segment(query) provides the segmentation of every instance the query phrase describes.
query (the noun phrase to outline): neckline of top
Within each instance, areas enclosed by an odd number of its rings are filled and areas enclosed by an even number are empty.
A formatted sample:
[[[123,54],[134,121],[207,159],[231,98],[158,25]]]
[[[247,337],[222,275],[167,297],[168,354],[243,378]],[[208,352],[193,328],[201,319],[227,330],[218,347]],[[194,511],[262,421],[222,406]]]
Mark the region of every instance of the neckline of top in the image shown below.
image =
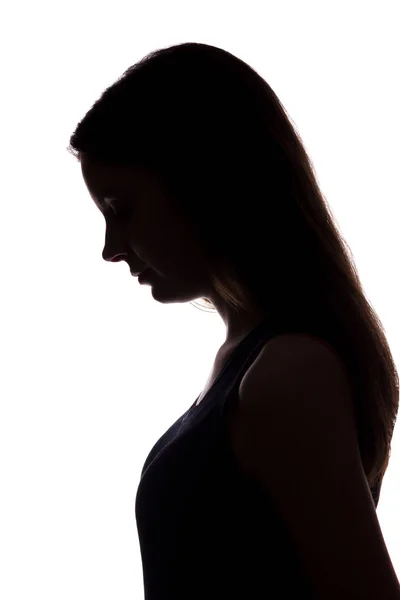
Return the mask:
[[[235,359],[239,352],[245,345],[251,337],[255,336],[258,332],[264,328],[268,321],[268,319],[264,319],[242,339],[234,350],[224,366],[217,376],[216,380],[214,382],[210,388],[206,393],[201,402],[196,406],[197,401],[201,394],[198,395],[196,399],[192,405],[189,409],[189,413],[193,410],[198,408],[205,403],[211,393],[215,388],[218,384],[223,375]]]

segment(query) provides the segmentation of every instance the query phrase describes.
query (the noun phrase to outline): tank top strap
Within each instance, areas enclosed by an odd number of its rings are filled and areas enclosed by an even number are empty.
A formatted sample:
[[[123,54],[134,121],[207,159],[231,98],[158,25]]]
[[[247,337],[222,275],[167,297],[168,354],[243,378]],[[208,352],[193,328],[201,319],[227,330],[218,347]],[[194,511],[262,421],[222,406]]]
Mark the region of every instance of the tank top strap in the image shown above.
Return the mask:
[[[245,373],[257,357],[266,343],[271,339],[282,332],[277,328],[273,326],[269,320],[264,320],[241,342],[232,355],[221,375],[217,380],[215,384],[215,394],[220,394],[222,406],[226,398],[232,393],[234,389],[238,388]]]
[[[346,372],[347,368],[342,358],[335,348],[325,339],[309,332],[295,331],[291,329],[283,329],[267,320],[264,320],[240,343],[231,357],[221,375],[216,381],[215,385],[222,388],[227,387],[229,393],[236,383],[240,382],[245,372],[254,361],[264,345],[276,336],[287,333],[299,334],[318,341],[327,347],[335,354]]]
[[[240,383],[244,373],[255,359],[258,354],[265,343],[276,335],[281,331],[272,325],[269,319],[265,319],[244,338],[235,349],[223,368],[199,405],[196,406],[197,399],[189,411],[199,411],[210,403],[215,404],[223,405],[226,398],[232,391],[234,387]],[[216,403],[211,400],[218,396],[218,400]]]
[[[275,336],[287,333],[296,333],[317,339],[328,347],[335,353],[345,369],[347,369],[341,357],[333,346],[323,338],[310,332],[304,332],[299,329],[282,325],[274,322],[271,318],[266,318],[259,323],[237,346],[221,371],[215,381],[202,400],[196,407],[197,397],[195,402],[189,410],[199,412],[206,406],[210,404],[223,406],[227,397],[239,386],[244,374],[254,361],[264,345]],[[218,398],[215,402],[213,401],[216,397]]]

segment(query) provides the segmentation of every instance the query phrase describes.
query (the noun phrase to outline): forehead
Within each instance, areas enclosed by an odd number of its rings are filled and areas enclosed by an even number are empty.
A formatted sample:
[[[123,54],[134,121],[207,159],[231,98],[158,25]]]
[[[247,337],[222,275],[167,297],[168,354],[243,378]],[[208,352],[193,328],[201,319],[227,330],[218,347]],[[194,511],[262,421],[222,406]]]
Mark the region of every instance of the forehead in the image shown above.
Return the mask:
[[[92,162],[86,159],[81,159],[81,168],[83,177],[86,184],[90,190],[95,192],[102,191],[106,188],[112,185],[116,187],[122,187],[129,180],[135,179],[135,170],[132,166],[131,168],[114,166]]]
[[[113,166],[94,162],[85,158],[81,158],[81,167],[82,175],[89,193],[96,204],[106,204],[111,202],[111,198],[116,195],[123,195],[139,188],[142,184],[143,178],[139,169],[135,167],[127,167]]]
[[[94,202],[99,206],[109,205],[116,199],[129,201],[133,199],[141,204],[143,200],[148,209],[155,208],[159,210],[166,209],[170,206],[170,200],[162,182],[156,172],[143,166],[117,166],[98,163],[88,159],[82,158],[81,163],[82,174],[87,188]]]

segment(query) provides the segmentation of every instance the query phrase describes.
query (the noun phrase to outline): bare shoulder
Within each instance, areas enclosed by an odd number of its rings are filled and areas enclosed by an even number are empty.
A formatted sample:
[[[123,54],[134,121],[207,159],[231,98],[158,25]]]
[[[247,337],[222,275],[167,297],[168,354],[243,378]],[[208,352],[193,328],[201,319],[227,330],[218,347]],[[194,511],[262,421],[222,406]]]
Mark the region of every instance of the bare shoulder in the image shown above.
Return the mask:
[[[336,393],[340,393],[343,400],[343,407],[349,404],[348,408],[352,410],[350,383],[344,362],[337,352],[329,343],[313,335],[292,333],[276,336],[266,343],[253,363],[243,377],[239,389],[239,396],[241,404],[250,408],[258,404],[265,404],[268,391],[271,400],[273,392],[275,397],[279,397],[279,390],[283,394],[290,394],[293,401],[302,394],[310,398],[319,398],[317,391],[324,394],[325,388],[335,386]]]
[[[342,360],[335,350],[323,340],[307,334],[283,334],[274,337],[266,343],[243,377],[239,387],[235,413],[230,425],[230,434],[232,446],[237,459],[244,469],[251,470],[258,453],[254,443],[258,436],[268,440],[270,453],[276,456],[285,449],[286,453],[307,440],[316,446],[326,433],[336,431],[333,426],[339,428],[347,428],[349,437],[356,443],[356,426],[354,406],[349,379]],[[279,460],[274,464],[279,470]]]
[[[294,366],[302,360],[310,360],[311,357],[318,357],[324,361],[329,360],[332,364],[335,360],[342,364],[343,361],[335,349],[325,340],[311,334],[301,333],[285,333],[274,337],[265,344],[252,366],[255,372],[257,369],[257,365],[269,361],[273,361],[275,369],[281,362],[286,364],[288,360],[292,361]]]
[[[325,435],[336,435],[346,429],[348,439],[352,438],[352,452],[358,452],[357,433],[354,402],[348,373],[341,358],[333,348],[323,340],[307,334],[283,334],[275,337],[266,344],[244,376],[239,386],[237,426],[241,427],[238,434],[244,438],[254,438],[254,427],[260,428],[259,435],[267,435],[270,441],[272,452],[281,452],[283,445],[288,449],[291,444],[293,448],[308,440],[309,444],[314,444],[314,452]]]
[[[286,334],[275,338],[266,344],[241,381],[235,418],[231,432],[233,451],[240,466],[271,498],[286,527],[304,570],[311,583],[316,598],[326,600],[350,600],[356,598],[371,600],[379,598],[400,600],[400,587],[382,534],[360,455],[350,384],[336,352],[317,339],[302,335]]]

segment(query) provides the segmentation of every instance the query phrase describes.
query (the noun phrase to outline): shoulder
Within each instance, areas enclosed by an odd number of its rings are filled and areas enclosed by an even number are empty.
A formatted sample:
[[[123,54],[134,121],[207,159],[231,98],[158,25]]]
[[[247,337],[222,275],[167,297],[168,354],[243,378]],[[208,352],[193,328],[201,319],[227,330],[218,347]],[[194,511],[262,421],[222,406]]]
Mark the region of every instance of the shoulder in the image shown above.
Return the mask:
[[[286,361],[290,358],[296,364],[302,359],[319,356],[322,360],[333,362],[335,358],[339,363],[343,362],[341,358],[334,348],[325,340],[314,335],[305,333],[286,333],[275,336],[264,345],[254,364],[268,360],[272,360],[279,361],[279,359]]]
[[[320,394],[327,398],[322,404],[328,410],[328,399],[326,395],[329,389],[331,394],[339,394],[342,400],[340,407],[352,409],[351,390],[346,368],[342,359],[333,347],[324,340],[309,334],[288,334],[277,335],[266,343],[259,354],[242,379],[239,389],[240,404],[248,410],[258,410],[263,407],[267,410],[267,394],[273,404],[277,402],[277,396],[284,395],[293,402],[302,398],[303,402],[311,402],[316,399],[319,405],[322,401]]]
[[[241,381],[238,394],[238,411],[243,429],[242,434],[255,441],[260,437],[268,440],[271,452],[278,452],[284,447],[289,450],[303,447],[304,451],[317,452],[328,436],[345,436],[354,456],[358,451],[358,444],[355,414],[350,382],[340,357],[322,340],[303,334],[283,334],[275,337],[265,345]],[[348,452],[349,448],[342,447],[342,451]],[[308,457],[311,465],[315,462]]]
[[[400,598],[400,588],[382,534],[360,455],[350,387],[345,371],[335,351],[316,339],[296,334],[287,334],[274,338],[266,344],[243,378],[239,390],[237,415],[231,437],[233,450],[239,466],[266,492],[285,524],[287,532],[297,550],[300,562],[314,589],[316,598],[327,600],[361,598]]]
[[[310,468],[315,464],[315,459],[328,437],[336,440],[329,452],[352,453],[355,462],[359,460],[357,431],[354,407],[350,383],[343,363],[334,349],[318,338],[304,334],[282,334],[267,342],[244,376],[239,386],[235,420],[232,427],[232,434],[237,456],[243,467],[249,470],[255,469],[258,458],[267,452],[276,458],[270,466],[270,475],[275,468],[279,477],[284,465],[279,463],[278,456],[281,460],[302,450]],[[285,468],[296,467],[286,462]],[[307,455],[316,452],[315,456]]]

